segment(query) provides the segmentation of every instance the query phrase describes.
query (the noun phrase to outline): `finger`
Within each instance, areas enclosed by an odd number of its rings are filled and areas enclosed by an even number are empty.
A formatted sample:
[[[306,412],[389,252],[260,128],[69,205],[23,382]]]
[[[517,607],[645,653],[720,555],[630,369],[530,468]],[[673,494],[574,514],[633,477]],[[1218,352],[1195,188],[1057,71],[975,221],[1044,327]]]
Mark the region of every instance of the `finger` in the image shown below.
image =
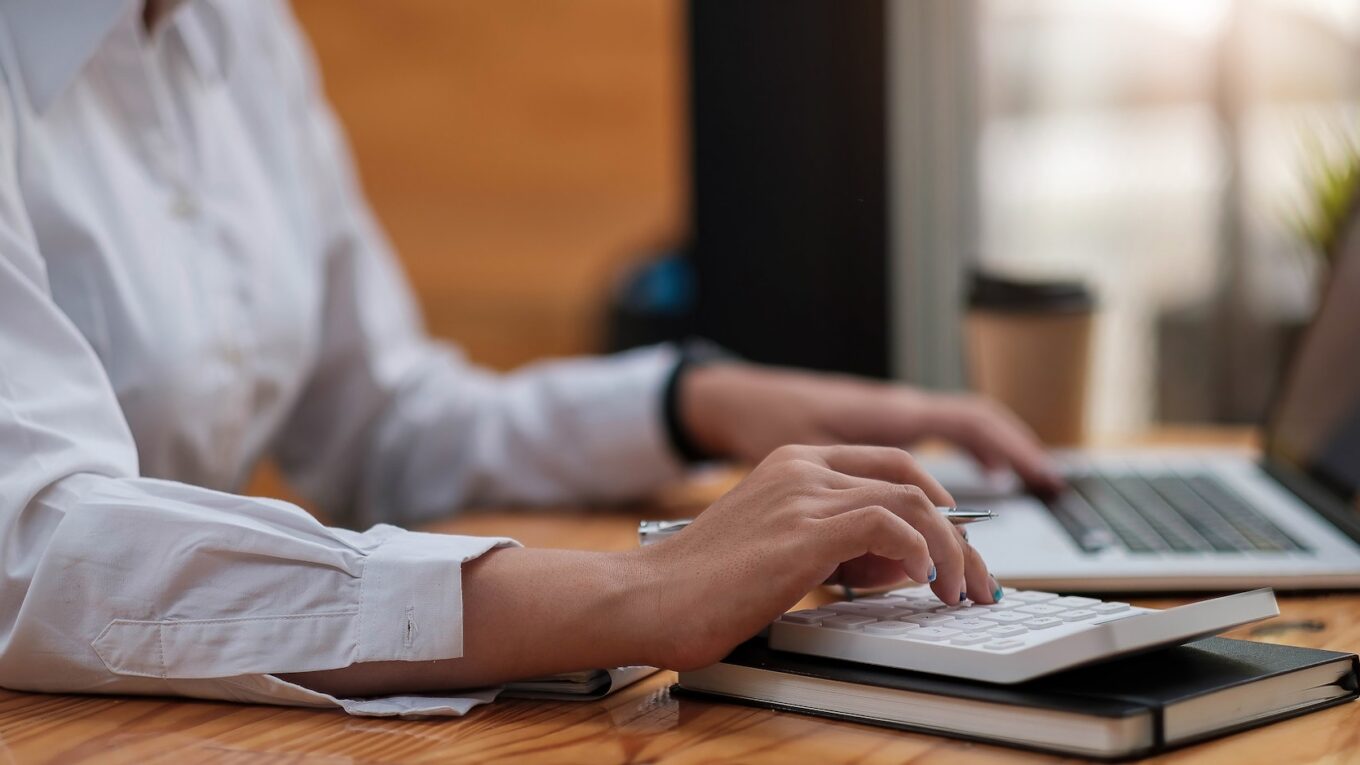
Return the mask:
[[[931,556],[927,541],[918,530],[883,505],[869,505],[818,520],[818,537],[822,542],[824,554],[830,556],[838,564],[858,558],[867,554],[900,562],[902,569],[916,581],[928,581],[931,565]]]
[[[863,482],[860,486],[835,492],[829,495],[827,502],[849,508],[878,504],[883,505],[909,524],[925,538],[931,560],[936,568],[932,587],[941,600],[954,605],[960,600],[960,594],[965,592],[965,563],[959,537],[944,515],[936,509],[936,504],[920,487],[859,479]],[[918,581],[929,581],[929,577],[922,579],[912,575]]]
[[[987,565],[975,548],[960,535],[965,564],[965,588],[968,598],[976,603],[991,604],[998,600],[996,583],[989,573]]]
[[[1059,491],[1065,486],[1065,482],[1045,448],[1031,428],[1008,410],[1002,410],[998,419],[1000,423],[996,445],[1003,457],[1028,486],[1037,490],[1051,492]]]
[[[943,506],[955,506],[955,500],[941,484],[919,465],[909,453],[899,448],[879,446],[836,445],[816,448],[810,453],[827,467],[844,475],[890,483],[919,486],[934,503]]]
[[[877,589],[900,585],[909,580],[909,575],[904,569],[903,562],[869,554],[851,560],[840,565],[837,572],[829,582],[849,587],[868,589]]]
[[[1007,410],[992,405],[962,405],[959,411],[942,419],[940,434],[972,453],[984,468],[992,468],[1002,465],[1011,468],[1030,488],[1043,492],[1060,491],[1064,483],[1040,441],[1030,428]]]

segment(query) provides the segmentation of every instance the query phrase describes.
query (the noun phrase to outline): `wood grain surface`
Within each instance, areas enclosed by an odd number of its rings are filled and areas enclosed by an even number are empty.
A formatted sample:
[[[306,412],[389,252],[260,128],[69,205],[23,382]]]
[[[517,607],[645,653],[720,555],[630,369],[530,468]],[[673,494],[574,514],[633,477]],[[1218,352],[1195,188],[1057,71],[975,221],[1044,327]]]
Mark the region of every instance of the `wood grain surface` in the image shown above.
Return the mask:
[[[347,131],[368,197],[395,246],[434,334],[457,342],[478,362],[505,369],[539,358],[597,350],[602,304],[616,277],[645,250],[677,241],[687,231],[687,135],[682,5],[676,0],[390,0],[378,3],[294,0],[293,6],[315,50],[329,97]]]
[[[512,701],[479,707],[466,717],[417,720],[352,718],[338,712],[163,699],[42,695],[0,691],[0,763],[368,763],[394,762],[675,763],[743,762],[754,763],[1054,763],[1066,760],[990,746],[674,696],[668,691],[675,675],[665,671],[604,701],[580,703]],[[691,514],[736,477],[731,473],[718,473],[662,495],[647,507],[471,512],[434,527],[445,532],[512,535],[528,545],[611,550],[634,546],[636,522],[644,517],[677,517]],[[1154,763],[1360,763],[1360,705],[1351,704],[1166,755]],[[1232,636],[1347,651],[1360,650],[1360,595],[1281,597],[1282,617],[1266,625],[1239,629]],[[1140,604],[1164,607],[1177,603],[1173,600],[1140,600]],[[835,597],[830,592],[810,594],[809,603]]]

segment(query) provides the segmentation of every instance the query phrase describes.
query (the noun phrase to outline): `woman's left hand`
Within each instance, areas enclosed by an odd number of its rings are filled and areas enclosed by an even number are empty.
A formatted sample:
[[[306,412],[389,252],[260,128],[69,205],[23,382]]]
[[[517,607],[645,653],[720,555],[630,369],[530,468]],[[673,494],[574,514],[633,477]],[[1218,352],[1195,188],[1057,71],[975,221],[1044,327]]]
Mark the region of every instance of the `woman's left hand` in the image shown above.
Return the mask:
[[[1059,491],[1064,484],[1034,433],[1003,405],[977,395],[930,393],[905,386],[846,376],[798,371],[736,363],[719,363],[687,370],[678,393],[681,421],[696,446],[715,456],[756,464],[778,447],[790,444],[855,444],[906,447],[928,438],[938,438],[968,451],[986,471],[1011,469],[1033,490],[1043,493]]]

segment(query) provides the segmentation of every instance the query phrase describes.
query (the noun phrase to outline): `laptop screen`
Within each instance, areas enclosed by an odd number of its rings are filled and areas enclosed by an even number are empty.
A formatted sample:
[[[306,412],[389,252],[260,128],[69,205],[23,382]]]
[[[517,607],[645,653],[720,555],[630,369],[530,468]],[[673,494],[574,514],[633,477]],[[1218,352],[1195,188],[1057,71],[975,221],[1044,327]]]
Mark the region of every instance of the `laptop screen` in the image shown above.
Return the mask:
[[[1353,224],[1338,260],[1333,266],[1317,315],[1304,337],[1283,382],[1268,435],[1268,456],[1301,470],[1353,504],[1360,500],[1360,220]]]

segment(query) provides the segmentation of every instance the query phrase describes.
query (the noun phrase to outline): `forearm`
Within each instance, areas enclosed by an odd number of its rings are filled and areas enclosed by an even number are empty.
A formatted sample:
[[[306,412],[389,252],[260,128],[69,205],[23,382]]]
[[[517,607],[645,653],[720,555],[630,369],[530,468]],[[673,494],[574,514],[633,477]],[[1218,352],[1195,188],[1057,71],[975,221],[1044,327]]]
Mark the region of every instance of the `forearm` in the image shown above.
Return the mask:
[[[480,687],[571,670],[665,662],[664,649],[658,639],[658,585],[640,551],[609,553],[503,547],[463,566],[463,657],[433,662],[375,662],[326,671],[288,675],[282,679],[333,695],[348,697]]]

